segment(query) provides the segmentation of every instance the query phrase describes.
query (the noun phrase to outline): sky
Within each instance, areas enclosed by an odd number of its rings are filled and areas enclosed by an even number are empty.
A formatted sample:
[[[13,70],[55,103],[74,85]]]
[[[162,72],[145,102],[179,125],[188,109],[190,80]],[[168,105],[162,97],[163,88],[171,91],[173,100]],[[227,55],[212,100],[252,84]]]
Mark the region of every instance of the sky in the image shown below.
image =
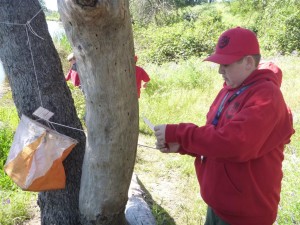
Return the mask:
[[[57,12],[57,0],[44,0],[47,8],[51,10],[56,10]]]

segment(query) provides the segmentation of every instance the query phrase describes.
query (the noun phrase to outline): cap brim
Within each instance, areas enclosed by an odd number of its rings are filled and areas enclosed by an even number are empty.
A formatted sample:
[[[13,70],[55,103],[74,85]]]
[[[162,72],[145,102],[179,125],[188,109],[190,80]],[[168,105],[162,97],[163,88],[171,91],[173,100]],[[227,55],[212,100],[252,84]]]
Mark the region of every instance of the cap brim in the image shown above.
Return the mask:
[[[218,54],[212,54],[212,55],[203,60],[204,61],[209,61],[219,64],[226,65],[231,64],[241,59],[243,56],[230,55]]]

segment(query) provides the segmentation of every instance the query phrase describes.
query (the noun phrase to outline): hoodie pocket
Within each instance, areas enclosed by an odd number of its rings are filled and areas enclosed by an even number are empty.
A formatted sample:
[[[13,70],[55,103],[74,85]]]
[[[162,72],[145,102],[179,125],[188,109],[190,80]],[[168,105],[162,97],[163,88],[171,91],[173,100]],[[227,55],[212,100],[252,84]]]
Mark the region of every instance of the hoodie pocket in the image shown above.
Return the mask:
[[[234,182],[231,177],[230,174],[229,170],[227,168],[225,163],[222,165],[224,166],[224,170],[225,176],[227,179],[230,186],[239,193],[242,194],[242,191],[240,190],[239,189],[234,183]]]
[[[206,203],[215,209],[223,212],[229,215],[241,215],[244,209],[245,199],[244,193],[242,191],[239,187],[235,185],[239,180],[234,179],[235,177],[232,173],[239,172],[237,171],[228,169],[225,162],[218,160],[207,159],[201,165],[198,159],[196,166],[198,178],[200,182],[201,192],[202,197]]]

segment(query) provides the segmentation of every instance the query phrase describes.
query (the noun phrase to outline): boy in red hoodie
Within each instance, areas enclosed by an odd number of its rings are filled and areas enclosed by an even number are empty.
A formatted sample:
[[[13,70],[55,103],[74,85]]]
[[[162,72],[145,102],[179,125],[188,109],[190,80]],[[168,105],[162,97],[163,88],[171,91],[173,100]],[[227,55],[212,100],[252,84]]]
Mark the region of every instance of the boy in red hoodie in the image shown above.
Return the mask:
[[[74,55],[74,53],[70,53],[72,54],[69,54],[67,58],[70,63],[71,67],[68,72],[68,73],[65,78],[67,82],[68,81],[71,80],[71,81],[75,87],[79,87],[79,88],[81,87],[80,82],[79,73],[78,75],[77,68],[76,59]]]
[[[285,144],[290,143],[290,138],[294,131],[287,107],[280,89],[280,83],[274,72],[269,69],[259,69],[260,53],[259,45],[256,35],[248,29],[237,27],[226,31],[220,36],[214,53],[204,60],[219,64],[219,72],[225,81],[223,87],[213,102],[207,115],[206,125],[200,126],[190,123],[155,125],[156,146],[163,153],[177,152],[195,157],[195,168],[200,187],[201,196],[208,206],[206,221],[205,225],[272,225],[276,219],[281,189],[283,152]]]

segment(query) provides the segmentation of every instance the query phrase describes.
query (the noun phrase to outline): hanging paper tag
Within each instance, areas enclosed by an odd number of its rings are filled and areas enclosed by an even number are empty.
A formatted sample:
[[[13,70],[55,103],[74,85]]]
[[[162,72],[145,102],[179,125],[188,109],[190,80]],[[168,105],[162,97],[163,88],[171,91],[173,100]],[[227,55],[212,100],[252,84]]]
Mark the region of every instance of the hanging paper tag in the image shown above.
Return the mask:
[[[54,113],[42,107],[39,107],[35,112],[34,110],[33,115],[38,117],[47,121],[49,121],[49,120],[54,114]]]

